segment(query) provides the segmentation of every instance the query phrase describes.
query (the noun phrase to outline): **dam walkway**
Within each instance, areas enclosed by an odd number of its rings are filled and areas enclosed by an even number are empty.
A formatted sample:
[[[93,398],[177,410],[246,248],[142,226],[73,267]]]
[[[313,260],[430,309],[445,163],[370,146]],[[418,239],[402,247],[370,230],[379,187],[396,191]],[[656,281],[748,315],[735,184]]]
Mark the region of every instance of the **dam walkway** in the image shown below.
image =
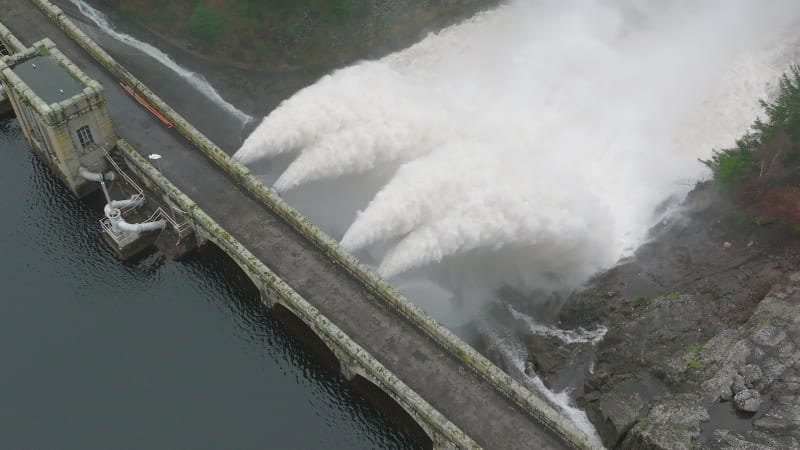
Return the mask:
[[[0,0],[0,20],[27,46],[43,38],[52,39],[59,49],[89,76],[104,85],[108,109],[119,136],[144,155],[157,152],[162,155],[158,170],[232,236],[299,294],[400,380],[481,447],[495,449],[547,449],[570,448],[563,439],[545,427],[528,411],[423,330],[372,290],[253,195],[175,129],[170,129],[135,101],[120,86],[118,80],[35,5],[28,0]],[[434,437],[434,446],[448,446],[437,443]]]

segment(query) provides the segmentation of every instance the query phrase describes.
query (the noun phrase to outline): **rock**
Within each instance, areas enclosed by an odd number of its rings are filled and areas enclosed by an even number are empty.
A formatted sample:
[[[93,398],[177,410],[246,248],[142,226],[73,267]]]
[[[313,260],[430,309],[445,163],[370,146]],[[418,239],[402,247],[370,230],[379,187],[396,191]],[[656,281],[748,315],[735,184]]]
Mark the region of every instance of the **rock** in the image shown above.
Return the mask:
[[[645,419],[636,424],[622,442],[620,449],[627,450],[689,450],[693,448],[692,441],[700,435],[700,423],[710,420],[707,410],[701,405],[701,397],[693,394],[679,394],[667,400],[653,408]]]
[[[799,448],[800,434],[800,403],[792,389],[800,388],[800,306],[799,240],[768,240],[766,235],[736,236],[717,223],[716,214],[709,214],[712,223],[690,221],[659,229],[652,242],[639,248],[636,255],[591,282],[587,290],[571,295],[558,317],[565,328],[593,328],[601,324],[609,329],[603,341],[594,346],[597,371],[576,382],[576,391],[584,390],[580,402],[608,447],[639,449],[690,448],[694,446],[711,449]],[[735,243],[725,254],[718,247],[724,241]],[[738,409],[759,413],[748,417],[733,414]],[[715,431],[719,431],[718,446],[708,446]],[[573,362],[562,358],[550,372],[559,373],[559,365]],[[735,402],[736,406],[713,405],[721,400]],[[700,435],[700,423],[710,420]],[[627,400],[631,398],[642,401],[632,406]],[[749,239],[757,243],[750,248],[745,245]],[[630,427],[635,415],[640,415],[640,420]],[[715,410],[714,419],[708,419],[711,408]],[[789,241],[793,251],[784,250]],[[605,295],[613,290],[618,296]]]
[[[733,390],[729,387],[724,387],[720,389],[719,395],[719,399],[724,402],[730,401],[734,396]]]
[[[704,448],[711,450],[778,450],[782,448],[793,448],[791,447],[775,446],[776,443],[770,441],[757,443],[747,439],[743,436],[726,430],[715,430],[709,440],[705,445]]]
[[[594,402],[600,399],[601,395],[600,392],[596,391],[592,391],[583,397],[583,401],[586,403]]]
[[[731,388],[733,381],[733,377],[736,373],[735,369],[725,366],[716,372],[712,378],[705,380],[702,384],[702,391],[708,402],[713,403],[720,401],[730,401],[733,397],[734,394]]]
[[[745,389],[737,393],[734,397],[734,405],[738,410],[753,413],[757,411],[761,405],[761,396],[758,391],[751,389]]]
[[[594,372],[587,376],[584,383],[584,390],[588,392],[591,391],[598,390],[604,386],[608,382],[610,375],[608,371],[603,367],[595,368]]]
[[[739,374],[735,374],[733,377],[733,381],[731,387],[733,394],[735,395],[744,390],[748,389],[748,387],[743,376]]]
[[[638,393],[628,394],[615,392],[605,396],[587,406],[586,413],[590,420],[594,423],[603,442],[608,448],[613,448],[622,437],[631,429],[637,420],[644,403]]]
[[[754,422],[754,427],[762,431],[774,431],[780,433],[791,432],[797,434],[800,438],[800,397],[796,396],[790,396],[779,398],[773,406],[760,418]]]
[[[763,376],[761,368],[757,365],[753,364],[748,364],[742,368],[741,373],[745,384],[748,389],[756,389],[760,388],[761,381]]]
[[[782,435],[793,435],[796,439],[800,439],[800,380],[795,373],[789,373],[774,386],[772,398],[773,402],[760,418],[756,419],[753,424],[756,430]]]

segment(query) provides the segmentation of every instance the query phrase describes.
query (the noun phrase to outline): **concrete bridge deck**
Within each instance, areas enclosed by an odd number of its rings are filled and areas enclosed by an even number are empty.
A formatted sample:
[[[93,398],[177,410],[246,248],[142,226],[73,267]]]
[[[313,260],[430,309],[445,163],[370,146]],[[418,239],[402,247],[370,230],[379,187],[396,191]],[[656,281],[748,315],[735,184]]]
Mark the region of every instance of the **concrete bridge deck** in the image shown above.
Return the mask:
[[[238,185],[214,163],[174,130],[167,129],[118,86],[118,81],[27,0],[0,0],[0,18],[26,46],[47,36],[88,75],[105,86],[109,110],[119,135],[144,154],[156,152],[165,156],[160,162],[160,170],[215,220],[308,301],[418,394],[484,448],[501,449],[537,449],[566,448],[565,444],[539,424],[531,415],[456,358],[410,321],[371,294],[360,282]],[[174,108],[191,120],[203,111],[184,111],[179,103]]]

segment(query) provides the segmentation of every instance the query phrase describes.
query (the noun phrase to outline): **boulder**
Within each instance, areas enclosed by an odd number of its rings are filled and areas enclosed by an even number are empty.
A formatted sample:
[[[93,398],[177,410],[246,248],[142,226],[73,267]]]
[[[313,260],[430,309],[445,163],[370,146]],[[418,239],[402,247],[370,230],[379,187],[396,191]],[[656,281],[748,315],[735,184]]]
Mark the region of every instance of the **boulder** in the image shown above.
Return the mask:
[[[586,414],[595,426],[605,446],[612,449],[619,441],[634,425],[639,418],[639,415],[644,403],[638,393],[627,394],[619,392],[612,392],[587,406]]]
[[[731,386],[731,390],[735,396],[740,392],[748,389],[748,387],[743,376],[739,374],[734,374],[733,381]]]
[[[761,405],[762,402],[760,393],[756,390],[752,389],[743,389],[734,396],[734,405],[737,410],[753,413],[757,411]]]
[[[761,387],[763,375],[761,368],[757,365],[753,364],[748,364],[742,368],[741,373],[745,384],[747,388],[752,389],[758,389]]]
[[[693,442],[700,434],[700,423],[710,420],[708,412],[702,405],[701,396],[692,394],[679,394],[654,407],[645,419],[636,424],[629,432],[619,447],[624,450],[689,450],[693,448]]]

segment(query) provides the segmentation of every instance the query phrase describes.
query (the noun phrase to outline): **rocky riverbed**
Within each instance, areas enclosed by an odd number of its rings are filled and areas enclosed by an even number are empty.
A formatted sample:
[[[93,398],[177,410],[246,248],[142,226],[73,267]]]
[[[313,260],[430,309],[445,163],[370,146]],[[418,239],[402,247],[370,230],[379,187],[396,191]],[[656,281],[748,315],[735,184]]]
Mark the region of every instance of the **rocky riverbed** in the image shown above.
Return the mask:
[[[763,224],[726,199],[726,194],[713,186],[701,185],[690,195],[681,213],[652,230],[652,240],[628,259],[592,280],[585,289],[569,297],[553,322],[565,329],[606,327],[609,331],[599,343],[565,343],[562,339],[529,333],[525,340],[529,353],[528,365],[553,388],[571,387],[574,400],[584,409],[607,447],[629,449],[777,449],[800,448],[800,278],[796,230],[779,220]]]

